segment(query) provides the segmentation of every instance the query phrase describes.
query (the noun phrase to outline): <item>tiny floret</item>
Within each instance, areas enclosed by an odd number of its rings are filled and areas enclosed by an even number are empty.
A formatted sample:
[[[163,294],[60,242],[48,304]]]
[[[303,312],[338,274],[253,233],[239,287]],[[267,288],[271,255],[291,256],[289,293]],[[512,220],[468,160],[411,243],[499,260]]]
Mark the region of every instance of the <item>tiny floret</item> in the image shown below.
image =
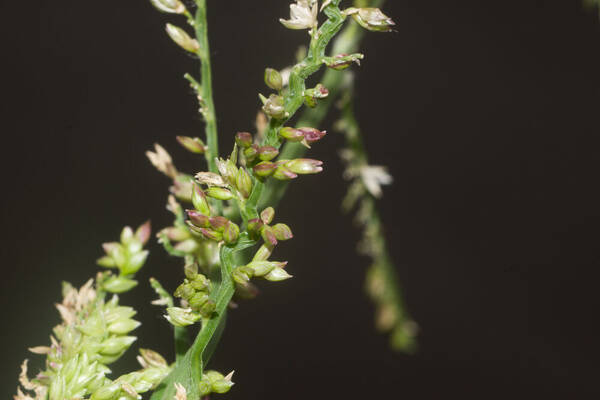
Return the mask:
[[[280,19],[280,21],[286,28],[299,30],[304,29],[311,29],[317,26],[318,5],[316,0],[297,0],[296,4],[290,4],[290,19],[288,20]]]

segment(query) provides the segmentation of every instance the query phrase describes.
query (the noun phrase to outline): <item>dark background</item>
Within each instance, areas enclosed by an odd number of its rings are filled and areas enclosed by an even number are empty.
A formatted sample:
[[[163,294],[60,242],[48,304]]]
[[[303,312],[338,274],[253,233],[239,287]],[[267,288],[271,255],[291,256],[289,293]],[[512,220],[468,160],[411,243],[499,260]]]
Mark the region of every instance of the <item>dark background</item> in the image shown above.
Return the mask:
[[[233,312],[212,366],[224,372],[236,369],[235,385],[228,399],[386,398],[434,399],[452,397],[466,399],[585,398],[598,397],[598,277],[600,229],[598,109],[600,98],[600,26],[596,12],[584,11],[579,1],[490,1],[392,0],[383,9],[397,21],[397,34],[369,34],[362,47],[367,58],[358,72],[359,114],[373,163],[388,165],[396,180],[379,203],[409,308],[421,327],[419,353],[410,357],[389,352],[386,338],[374,332],[372,308],[362,291],[366,261],[352,251],[359,234],[338,210],[345,188],[336,151],[344,141],[333,133],[310,154],[327,162],[326,174],[299,179],[278,211],[278,220],[289,222],[297,238],[278,249],[278,258],[289,259],[294,279],[282,284],[263,285],[263,295]],[[156,228],[169,224],[170,216],[164,209],[168,181],[152,169],[143,154],[157,140],[168,148],[181,166],[195,172],[203,167],[176,145],[174,134],[202,134],[195,103],[181,74],[195,71],[196,63],[170,43],[161,25],[171,18],[156,13],[146,1],[0,1],[2,49],[2,271],[2,398],[13,395],[19,366],[28,346],[45,344],[58,316],[51,304],[59,300],[60,280],[67,279],[79,285],[95,273],[101,242],[116,239],[123,224],[137,225],[150,216]],[[232,134],[252,128],[264,66],[285,67],[306,33],[282,29],[276,18],[288,16],[288,1],[213,1],[209,1],[211,37],[222,152],[230,149]],[[159,309],[147,303],[154,296],[146,284],[121,300],[140,309],[139,345],[171,354],[170,331]],[[139,279],[157,276],[173,287],[181,277],[179,261],[169,258],[153,243],[151,258]],[[134,366],[133,350],[123,369]]]

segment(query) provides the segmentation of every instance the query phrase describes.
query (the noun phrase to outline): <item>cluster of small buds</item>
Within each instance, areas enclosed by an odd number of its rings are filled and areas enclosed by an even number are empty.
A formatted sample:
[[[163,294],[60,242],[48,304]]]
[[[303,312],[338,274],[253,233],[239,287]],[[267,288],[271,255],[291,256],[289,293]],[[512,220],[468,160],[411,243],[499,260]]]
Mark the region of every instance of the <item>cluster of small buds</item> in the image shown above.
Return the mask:
[[[252,219],[248,221],[248,231],[253,238],[261,237],[266,245],[271,246],[277,245],[278,240],[283,241],[294,238],[291,229],[285,224],[279,223],[272,226],[270,225],[275,215],[275,211],[271,206],[263,210],[260,215],[260,218]]]
[[[202,397],[210,395],[212,393],[223,394],[228,392],[234,384],[232,381],[234,371],[225,376],[218,372],[212,370],[208,370],[203,373],[201,381],[199,385],[199,392]]]
[[[62,318],[62,323],[54,328],[50,346],[40,346],[29,349],[34,353],[46,355],[46,369],[37,375],[31,383],[26,376],[26,363],[23,369],[21,382],[24,388],[39,393],[47,393],[49,399],[63,399],[82,398],[95,392],[110,381],[104,376],[111,371],[107,366],[120,358],[137,338],[128,335],[141,324],[132,318],[137,313],[132,308],[119,305],[117,295],[107,302],[93,289],[93,280],[90,280],[78,290],[66,282],[63,286],[63,301],[56,306]],[[27,395],[19,392],[16,399],[28,399]],[[45,395],[39,399],[46,399]]]
[[[243,266],[239,266],[233,270],[232,276],[240,291],[251,295],[255,291],[249,280],[254,277],[260,277],[270,281],[280,281],[288,279],[292,277],[284,269],[288,262],[268,261],[278,241],[290,240],[293,236],[291,229],[285,224],[279,223],[272,226],[270,225],[275,215],[275,211],[271,206],[261,211],[260,218],[248,220],[248,233],[255,239],[262,238],[264,243],[257,251],[251,262]]]
[[[198,273],[198,265],[194,263],[185,266],[184,268],[186,279],[174,292],[175,297],[181,298],[185,303],[191,309],[193,313],[199,314],[205,318],[209,318],[215,310],[215,303],[209,299],[210,291],[210,282],[205,275]]]
[[[97,260],[98,265],[108,268],[117,268],[119,271],[119,276],[111,275],[102,280],[102,289],[112,293],[120,293],[128,291],[137,285],[137,281],[131,278],[146,262],[149,252],[143,249],[150,236],[151,230],[150,222],[148,221],[137,228],[135,232],[130,227],[126,227],[121,231],[120,242],[112,242],[104,243],[103,246],[106,255]]]
[[[350,55],[342,53],[333,57],[323,57],[323,63],[328,67],[340,71],[345,69],[349,67],[354,63],[360,66],[360,60],[364,59],[364,55],[359,53],[351,54]]]
[[[388,32],[393,30],[392,27],[396,25],[391,18],[387,16],[378,8],[356,8],[352,7],[344,10],[344,14],[347,15],[352,16],[356,22],[366,29],[375,32]]]

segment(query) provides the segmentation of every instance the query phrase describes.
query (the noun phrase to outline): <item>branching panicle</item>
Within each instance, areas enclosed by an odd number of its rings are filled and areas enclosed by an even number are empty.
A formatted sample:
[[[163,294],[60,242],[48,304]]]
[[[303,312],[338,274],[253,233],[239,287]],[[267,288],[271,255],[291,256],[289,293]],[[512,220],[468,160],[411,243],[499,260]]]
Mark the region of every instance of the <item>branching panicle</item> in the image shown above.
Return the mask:
[[[334,54],[327,55],[325,50],[349,18],[370,31],[389,31],[394,23],[377,8],[368,8],[366,4],[341,10],[339,0],[326,0],[319,6],[318,0],[296,0],[290,7],[290,18],[279,20],[288,29],[308,30],[309,44],[297,63],[286,70],[265,69],[264,82],[272,92],[267,96],[259,94],[263,109],[257,116],[257,133],[240,132],[235,135],[232,151],[226,159],[219,156],[206,15],[206,0],[196,0],[192,13],[181,0],[149,0],[161,12],[185,17],[195,33],[168,22],[165,33],[182,49],[196,56],[200,62],[200,79],[185,75],[197,97],[206,130],[206,139],[178,135],[177,140],[187,151],[204,156],[208,170],[192,174],[178,171],[167,151],[159,145],[146,153],[152,164],[172,181],[167,208],[175,216],[172,225],[161,230],[157,235],[159,241],[170,255],[183,259],[185,277],[172,295],[155,278],[149,281],[159,297],[153,304],[165,307],[165,318],[173,325],[176,355],[175,364],[169,365],[158,353],[142,349],[138,359],[143,369],[112,380],[106,377],[110,370],[105,366],[117,360],[136,339],[128,334],[140,324],[132,318],[136,311],[119,305],[116,295],[106,301],[107,293],[122,293],[136,286],[134,275],[146,261],[148,253],[143,247],[150,235],[149,222],[135,231],[124,228],[120,241],[103,244],[106,255],[97,261],[101,266],[118,269],[118,274],[99,273],[94,290],[92,280],[78,290],[66,284],[63,303],[56,305],[64,322],[55,328],[51,346],[33,348],[34,352],[48,355],[47,370],[31,381],[26,377],[26,363],[21,381],[23,388],[36,394],[36,399],[88,398],[98,400],[141,398],[139,394],[153,390],[153,400],[195,400],[212,393],[225,393],[233,386],[232,373],[226,375],[205,369],[220,338],[233,296],[249,299],[258,293],[251,280],[259,278],[276,283],[291,278],[286,262],[271,259],[277,245],[294,237],[291,228],[283,222],[274,223],[278,197],[273,195],[277,182],[286,182],[323,171],[323,161],[302,157],[303,152],[325,137],[326,132],[310,122],[288,127],[288,122],[304,105],[320,115],[319,107],[338,94],[340,80],[329,75],[359,63],[365,57],[351,48],[334,47]],[[380,186],[390,180],[384,171],[350,161],[349,174],[363,182],[361,190],[356,180],[357,197],[362,203],[367,251],[377,265],[387,255],[376,213],[365,197],[366,189],[375,197],[381,195]],[[329,69],[322,82],[307,89],[306,80],[324,66]],[[199,332],[190,344],[186,327],[199,324]],[[398,325],[405,316],[395,309],[393,325]],[[280,148],[285,142],[298,153]],[[16,399],[31,398],[19,390]],[[357,24],[343,32],[355,32]],[[407,333],[409,324],[405,322],[402,333]],[[319,12],[326,17],[319,25]]]

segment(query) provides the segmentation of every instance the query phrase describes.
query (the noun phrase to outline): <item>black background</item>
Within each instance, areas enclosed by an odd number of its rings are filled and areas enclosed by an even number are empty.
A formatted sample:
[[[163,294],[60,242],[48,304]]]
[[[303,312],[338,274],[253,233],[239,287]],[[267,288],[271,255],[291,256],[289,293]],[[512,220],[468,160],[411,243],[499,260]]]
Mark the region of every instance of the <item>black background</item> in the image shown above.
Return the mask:
[[[224,372],[236,369],[236,384],[228,399],[386,398],[436,399],[441,398],[589,398],[598,396],[598,289],[600,194],[598,190],[598,114],[600,78],[600,31],[597,13],[584,10],[578,1],[490,1],[392,0],[383,9],[397,21],[397,34],[369,34],[362,48],[367,57],[358,72],[359,112],[373,163],[388,165],[396,180],[379,204],[409,307],[421,328],[419,353],[410,357],[389,352],[386,338],[375,333],[362,282],[367,261],[352,251],[359,234],[338,210],[345,188],[336,151],[344,141],[332,133],[310,155],[326,161],[326,173],[297,180],[278,211],[277,220],[289,222],[297,238],[278,249],[278,258],[289,259],[294,280],[264,286],[262,296],[233,312],[212,366]],[[153,170],[142,153],[158,140],[191,172],[203,166],[177,146],[174,134],[202,134],[195,103],[181,74],[195,71],[196,62],[170,43],[161,25],[172,18],[156,13],[146,1],[1,1],[2,73],[2,290],[2,398],[13,395],[19,366],[28,346],[45,344],[58,316],[51,304],[57,301],[62,278],[80,285],[97,270],[93,262],[101,253],[100,242],[116,239],[121,226],[152,218],[155,227],[164,227],[171,218],[164,209],[168,181]],[[264,66],[285,67],[306,33],[282,29],[276,18],[288,16],[288,1],[212,1],[209,12],[221,149],[229,149],[234,131],[252,129]],[[148,304],[153,292],[145,284],[121,300],[140,309],[139,344],[171,355],[170,330],[159,309]],[[151,258],[139,281],[155,275],[173,287],[181,277],[180,266],[153,244]],[[134,367],[134,351],[115,373]]]

